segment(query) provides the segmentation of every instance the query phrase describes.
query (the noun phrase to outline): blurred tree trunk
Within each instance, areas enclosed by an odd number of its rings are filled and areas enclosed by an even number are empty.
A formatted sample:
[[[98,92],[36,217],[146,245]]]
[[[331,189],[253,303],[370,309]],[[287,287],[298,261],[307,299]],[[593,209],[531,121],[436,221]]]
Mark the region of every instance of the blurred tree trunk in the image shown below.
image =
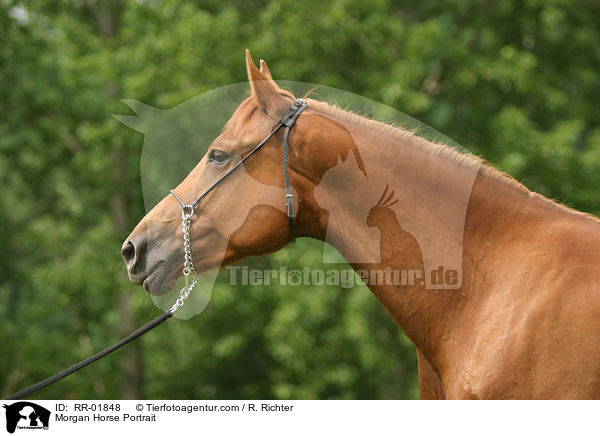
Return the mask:
[[[141,345],[140,341],[134,341],[120,351],[120,385],[121,399],[141,399],[142,387],[142,364]],[[116,235],[121,235],[127,232],[127,224],[130,220],[130,212],[126,200],[126,193],[116,189],[111,200],[111,215]],[[137,320],[130,306],[131,293],[126,292],[119,292],[119,316],[120,320],[119,331],[119,336],[124,337],[137,328]],[[118,186],[127,186],[125,167],[127,153],[120,147],[114,151],[114,160],[117,164],[115,168],[115,178]],[[117,284],[123,283],[127,278],[123,269],[116,274],[115,280]]]
[[[122,144],[117,144],[112,153],[112,160],[115,164],[113,176],[113,188],[110,206],[110,212],[115,235],[120,238],[128,232],[132,219],[127,192],[122,189],[130,184],[127,175],[129,155]],[[120,351],[119,377],[120,381],[120,399],[139,399],[142,395],[142,366],[141,343],[135,341]],[[117,34],[123,5],[119,0],[94,3],[85,3],[86,11],[92,20],[98,33],[108,40],[114,38]],[[131,295],[126,292],[120,292],[119,297],[119,336],[124,337],[133,331],[137,326],[137,320],[130,306]],[[105,84],[105,93],[108,101],[117,97],[120,87],[118,83],[110,81]],[[114,279],[116,284],[120,284],[127,280],[123,270],[117,273]]]
[[[120,374],[120,399],[140,399],[142,395],[142,354],[139,340],[131,343],[120,352],[121,357],[119,370]],[[136,318],[130,308],[130,294],[121,291],[119,300],[120,310],[119,309],[120,319],[120,325],[119,332],[121,337],[126,336],[138,327]]]

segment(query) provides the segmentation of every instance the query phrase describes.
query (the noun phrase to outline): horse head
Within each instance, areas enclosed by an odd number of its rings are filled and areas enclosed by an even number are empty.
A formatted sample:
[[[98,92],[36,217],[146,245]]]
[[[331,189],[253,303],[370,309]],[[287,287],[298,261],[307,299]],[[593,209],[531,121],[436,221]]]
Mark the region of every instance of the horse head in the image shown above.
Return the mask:
[[[197,273],[238,261],[250,255],[259,255],[279,250],[291,241],[286,213],[282,147],[284,132],[281,128],[257,153],[246,160],[222,183],[202,200],[191,219],[191,248],[194,266]],[[252,93],[239,106],[208,150],[189,174],[173,191],[186,204],[193,204],[205,190],[230,170],[274,129],[288,112],[296,97],[274,83],[267,65],[261,59],[260,68],[256,67],[247,50],[245,62]],[[313,190],[327,170],[336,165],[339,155],[345,155],[343,148],[347,147],[349,134],[341,125],[311,109],[309,104],[288,134],[290,181],[294,202],[296,235],[323,238],[327,221],[325,215],[314,199]],[[174,196],[167,195],[142,219],[122,245],[122,254],[131,282],[142,285],[150,293],[156,295],[170,291],[181,273],[184,261],[182,240],[181,207]]]

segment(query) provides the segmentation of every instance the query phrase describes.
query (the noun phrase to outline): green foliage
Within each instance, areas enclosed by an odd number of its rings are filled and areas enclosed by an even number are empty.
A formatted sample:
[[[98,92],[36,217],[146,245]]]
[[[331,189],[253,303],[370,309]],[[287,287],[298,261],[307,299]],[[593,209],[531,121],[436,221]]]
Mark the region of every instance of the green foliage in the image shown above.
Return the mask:
[[[600,113],[596,108],[600,97],[600,5],[584,0],[506,0],[482,3],[472,0],[406,2],[342,0],[331,1],[142,1],[138,2],[0,1],[0,220],[0,307],[4,321],[1,331],[0,393],[6,394],[30,384],[115,341],[123,334],[122,304],[135,315],[134,324],[158,314],[141,289],[128,283],[119,254],[121,241],[144,214],[138,171],[143,136],[118,124],[111,114],[125,111],[120,98],[134,98],[161,108],[171,107],[203,91],[245,79],[243,48],[250,47],[255,57],[267,59],[275,78],[318,83],[351,91],[397,108],[436,128],[544,194],[585,211],[600,214]],[[229,287],[227,273],[221,274],[208,309],[200,316],[185,322],[173,320],[142,339],[135,349],[124,350],[37,394],[38,398],[116,398],[124,396],[123,362],[137,352],[138,396],[172,398],[413,398],[417,397],[415,351],[366,288]],[[248,260],[245,264],[262,267],[318,265],[321,250],[315,241],[306,241],[267,257]]]

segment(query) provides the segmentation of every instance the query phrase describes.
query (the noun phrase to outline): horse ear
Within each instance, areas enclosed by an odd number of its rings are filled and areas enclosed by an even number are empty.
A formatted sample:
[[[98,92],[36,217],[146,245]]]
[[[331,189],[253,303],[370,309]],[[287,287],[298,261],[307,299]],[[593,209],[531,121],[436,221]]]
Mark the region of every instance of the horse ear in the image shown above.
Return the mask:
[[[264,74],[268,79],[273,80],[272,75],[266,63],[262,58],[260,61],[260,72]]]
[[[252,90],[252,94],[257,100],[260,106],[272,117],[276,119],[281,118],[288,113],[288,109],[291,102],[282,93],[282,92],[275,82],[270,77],[270,73],[265,65],[265,70],[267,74],[258,69],[251,58],[250,51],[246,48],[246,60],[248,76]]]

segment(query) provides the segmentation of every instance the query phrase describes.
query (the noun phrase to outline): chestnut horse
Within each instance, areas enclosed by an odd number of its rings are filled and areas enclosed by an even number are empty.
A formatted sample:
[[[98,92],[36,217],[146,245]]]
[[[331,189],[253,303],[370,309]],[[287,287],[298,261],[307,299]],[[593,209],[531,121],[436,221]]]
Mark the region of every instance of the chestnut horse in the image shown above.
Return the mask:
[[[425,140],[409,132],[352,114],[309,98],[289,137],[290,180],[295,199],[296,236],[329,240],[356,270],[373,268],[373,260],[362,261],[352,253],[378,253],[378,268],[410,268],[421,270],[431,257],[426,246],[428,235],[436,234],[442,248],[453,244],[461,249],[459,283],[455,289],[425,289],[422,283],[400,286],[387,283],[367,283],[371,291],[417,348],[420,390],[423,399],[600,399],[600,219],[570,209],[533,192],[476,158]],[[274,252],[291,242],[287,218],[283,206],[282,130],[279,132],[241,166],[244,174],[233,175],[205,198],[192,220],[192,253],[196,271],[227,265],[249,256]],[[199,163],[174,191],[186,204],[193,203],[205,189],[269,134],[286,114],[295,97],[277,86],[263,60],[257,69],[247,51],[246,60],[252,94],[240,106]],[[183,267],[181,207],[173,196],[168,195],[146,215],[123,244],[123,254],[131,281],[142,286],[153,295],[171,290]],[[348,171],[344,184],[319,185],[328,171],[350,158],[356,171]],[[368,202],[369,225],[356,215],[360,205],[352,195],[366,179],[381,179],[371,189],[362,187],[359,198]],[[446,214],[434,209],[439,202],[463,205]],[[455,186],[471,186],[467,199]],[[414,214],[426,218],[410,221]],[[407,201],[409,192],[419,193]]]

